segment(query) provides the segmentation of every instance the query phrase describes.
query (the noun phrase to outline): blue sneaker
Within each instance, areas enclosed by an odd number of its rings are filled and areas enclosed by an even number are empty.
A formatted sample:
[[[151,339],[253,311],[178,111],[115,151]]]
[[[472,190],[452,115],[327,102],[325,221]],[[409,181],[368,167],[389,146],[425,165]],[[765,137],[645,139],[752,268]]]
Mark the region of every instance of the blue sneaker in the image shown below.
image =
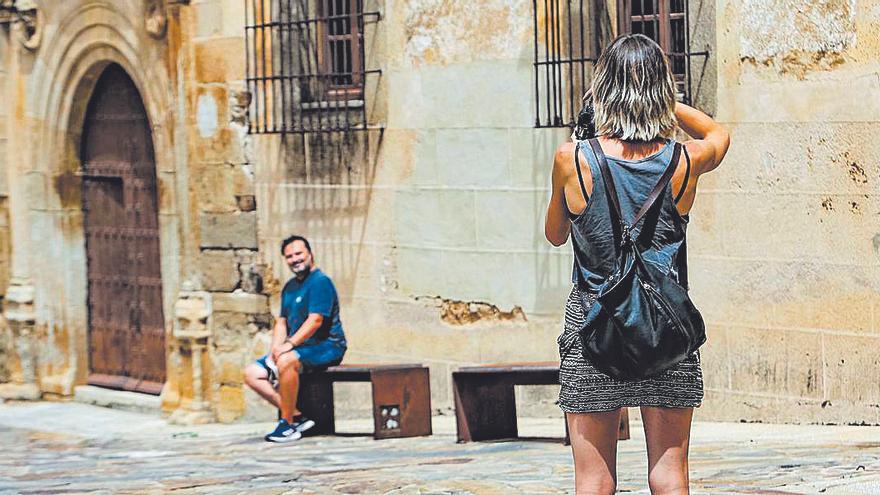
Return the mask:
[[[303,435],[298,431],[284,419],[280,419],[274,431],[265,436],[265,440],[271,442],[282,443],[299,440]]]
[[[298,415],[293,418],[293,428],[297,430],[298,432],[303,433],[311,428],[315,426],[315,422],[308,418],[303,415]]]

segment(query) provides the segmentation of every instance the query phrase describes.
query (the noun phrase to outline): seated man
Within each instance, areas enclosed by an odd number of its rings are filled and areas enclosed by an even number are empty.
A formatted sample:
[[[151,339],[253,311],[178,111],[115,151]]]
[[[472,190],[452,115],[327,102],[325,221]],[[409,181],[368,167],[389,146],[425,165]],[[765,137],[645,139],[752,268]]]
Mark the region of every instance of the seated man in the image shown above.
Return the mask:
[[[289,442],[301,438],[303,432],[314,426],[315,422],[302,415],[297,406],[300,373],[323,369],[340,363],[346,350],[347,345],[340,319],[338,297],[331,279],[315,266],[309,242],[303,237],[294,235],[282,240],[281,250],[286,263],[294,275],[282,289],[280,315],[275,321],[270,353],[247,366],[244,377],[247,385],[272,404],[281,409],[281,418],[275,430],[264,438],[272,442]]]

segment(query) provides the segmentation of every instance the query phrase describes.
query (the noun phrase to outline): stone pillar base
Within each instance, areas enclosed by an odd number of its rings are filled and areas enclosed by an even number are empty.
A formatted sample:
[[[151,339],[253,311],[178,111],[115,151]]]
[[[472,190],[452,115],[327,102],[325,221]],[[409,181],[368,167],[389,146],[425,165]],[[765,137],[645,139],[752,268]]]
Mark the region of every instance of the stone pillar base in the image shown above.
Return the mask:
[[[183,425],[191,425],[211,423],[215,422],[215,418],[213,413],[205,410],[199,411],[195,411],[178,408],[168,417],[168,422],[172,424]]]
[[[4,384],[0,384],[0,398],[7,400],[39,400],[42,394],[39,388],[36,384],[26,384],[6,383]]]
[[[40,399],[42,395],[38,383],[37,357],[38,345],[35,324],[34,299],[35,295],[35,289],[27,280],[17,279],[11,279],[4,302],[3,317],[5,321],[0,330],[8,334],[8,341],[12,342],[12,347],[7,364],[10,372],[9,382],[0,385],[0,395],[3,399],[32,400]]]

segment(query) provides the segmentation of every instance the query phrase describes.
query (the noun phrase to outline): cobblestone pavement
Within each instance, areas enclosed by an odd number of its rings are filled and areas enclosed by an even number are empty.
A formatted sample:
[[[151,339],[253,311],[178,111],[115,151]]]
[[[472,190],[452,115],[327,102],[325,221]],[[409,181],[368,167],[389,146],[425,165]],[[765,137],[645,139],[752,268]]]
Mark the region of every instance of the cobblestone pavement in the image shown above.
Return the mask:
[[[455,444],[454,420],[447,416],[435,417],[433,437],[376,441],[367,436],[309,437],[288,445],[268,444],[261,439],[271,424],[173,426],[156,416],[108,409],[77,403],[42,402],[0,404],[0,493],[133,493],[380,494],[547,494],[572,493],[573,475],[569,449],[558,442],[534,440]],[[691,459],[692,493],[782,494],[803,493],[845,494],[880,493],[880,427],[798,426],[697,422],[694,426]],[[633,439],[621,442],[619,457],[620,492],[646,493],[646,464],[640,424],[633,422]],[[532,435],[561,436],[561,420],[523,419],[520,428]],[[370,425],[365,421],[338,421],[338,430],[363,431]]]

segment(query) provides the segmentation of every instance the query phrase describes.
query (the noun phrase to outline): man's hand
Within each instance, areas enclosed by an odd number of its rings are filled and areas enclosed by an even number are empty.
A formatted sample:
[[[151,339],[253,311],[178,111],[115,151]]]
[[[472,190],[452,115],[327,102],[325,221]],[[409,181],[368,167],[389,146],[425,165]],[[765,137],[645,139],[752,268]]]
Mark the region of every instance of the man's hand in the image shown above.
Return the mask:
[[[293,344],[286,340],[283,342],[273,347],[271,352],[271,356],[274,362],[277,364],[281,354],[291,351],[294,347]]]

